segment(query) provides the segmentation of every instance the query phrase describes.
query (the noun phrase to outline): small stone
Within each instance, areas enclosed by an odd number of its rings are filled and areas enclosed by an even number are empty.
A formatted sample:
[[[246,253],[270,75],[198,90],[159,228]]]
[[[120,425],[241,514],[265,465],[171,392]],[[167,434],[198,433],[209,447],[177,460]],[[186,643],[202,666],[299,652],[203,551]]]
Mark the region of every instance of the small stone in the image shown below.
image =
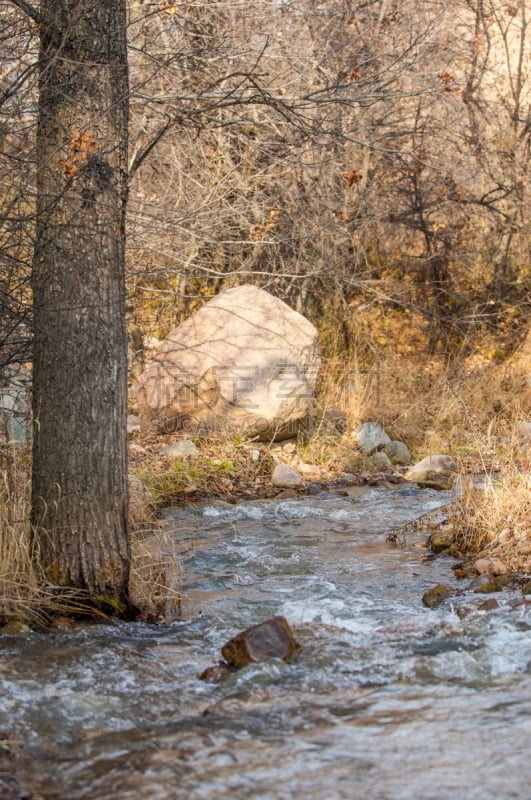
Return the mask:
[[[251,461],[256,463],[260,461],[261,454],[259,449],[252,449],[251,452]]]
[[[495,598],[490,598],[484,602],[479,606],[479,610],[487,611],[491,611],[499,608],[499,604]]]
[[[323,492],[328,492],[329,490],[328,486],[324,483],[312,481],[307,486],[308,494],[313,495],[317,495]]]
[[[136,415],[129,414],[127,418],[127,433],[130,434],[141,431],[140,419]]]
[[[275,467],[273,472],[272,481],[273,486],[281,488],[298,488],[303,486],[304,482],[302,477],[299,472],[289,465],[283,463],[279,463]]]
[[[299,495],[295,489],[285,489],[275,496],[275,500],[298,499]]]
[[[435,532],[431,534],[429,541],[431,552],[438,554],[449,550],[453,543],[453,537],[448,535],[443,532]]]
[[[499,579],[499,578],[489,574],[483,574],[472,580],[468,588],[472,591],[478,593],[484,593],[497,592],[502,590],[502,584]]]
[[[371,454],[382,448],[391,442],[390,438],[379,423],[373,422],[366,422],[352,433],[352,437],[360,450],[367,454]]]
[[[292,454],[296,452],[297,447],[295,442],[291,441],[287,441],[281,445],[282,452],[289,454]]]
[[[422,600],[423,604],[429,608],[436,608],[450,596],[453,590],[448,586],[443,584],[439,584],[427,590],[423,595]]]
[[[282,659],[286,661],[291,661],[299,654],[302,649],[295,639],[287,620],[281,616],[276,616],[252,627],[240,633],[224,645],[222,649],[222,655],[229,665],[236,667],[243,667],[254,662],[259,662],[273,657]]]
[[[384,446],[383,450],[388,456],[393,464],[407,464],[411,462],[411,456],[408,448],[402,441],[394,440]]]
[[[299,462],[297,466],[298,470],[304,475],[308,475],[319,476],[321,472],[319,467],[314,465],[303,462]]]
[[[475,561],[474,566],[475,570],[481,575],[487,574],[495,576],[506,575],[509,571],[507,566],[499,559],[495,558],[481,558]]]
[[[380,469],[392,466],[391,462],[387,454],[383,451],[377,451],[372,457],[373,462],[378,469]]]
[[[220,662],[216,665],[214,665],[207,668],[200,674],[199,679],[203,681],[218,684],[223,682],[229,678],[235,671],[235,667],[231,666],[224,662]]]
[[[173,444],[169,445],[161,450],[159,454],[164,455],[168,457],[175,458],[187,456],[193,456],[198,455],[199,451],[195,444],[190,439],[181,439]]]

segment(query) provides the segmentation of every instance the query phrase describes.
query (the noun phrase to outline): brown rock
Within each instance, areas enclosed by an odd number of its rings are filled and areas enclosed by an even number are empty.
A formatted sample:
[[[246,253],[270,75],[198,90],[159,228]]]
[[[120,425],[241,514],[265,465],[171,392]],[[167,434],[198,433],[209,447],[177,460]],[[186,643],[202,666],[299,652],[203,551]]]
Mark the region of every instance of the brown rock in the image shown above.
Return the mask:
[[[439,584],[427,590],[424,594],[422,600],[424,605],[430,608],[435,608],[438,606],[451,595],[452,589],[448,586],[443,584]]]
[[[224,645],[222,652],[223,658],[233,667],[244,667],[250,663],[262,661],[273,657],[280,658],[286,661],[291,661],[299,654],[302,648],[296,641],[287,621],[283,616],[276,616],[252,627],[240,633]]]
[[[220,662],[216,665],[210,666],[203,671],[198,679],[208,682],[217,684],[223,682],[231,676],[235,672],[235,668],[224,662]]]
[[[280,463],[275,466],[272,477],[272,484],[276,487],[288,489],[293,489],[301,487],[304,485],[304,481],[299,472],[290,466],[284,463]]]
[[[430,547],[432,551],[437,554],[447,551],[452,546],[453,542],[453,536],[446,534],[443,532],[433,532],[430,537]]]
[[[299,495],[295,489],[284,489],[275,496],[275,500],[298,499]]]
[[[499,577],[488,574],[482,574],[470,582],[469,589],[477,593],[488,593],[501,591],[503,587]]]
[[[490,598],[484,602],[479,606],[479,610],[488,611],[494,610],[499,608],[499,604],[495,598]]]

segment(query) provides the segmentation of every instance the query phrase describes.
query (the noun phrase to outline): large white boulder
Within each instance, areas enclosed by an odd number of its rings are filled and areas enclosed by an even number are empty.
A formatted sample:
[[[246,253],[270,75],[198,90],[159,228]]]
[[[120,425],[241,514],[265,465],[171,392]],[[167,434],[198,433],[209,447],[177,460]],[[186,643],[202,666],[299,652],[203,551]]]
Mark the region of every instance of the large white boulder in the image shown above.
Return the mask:
[[[311,323],[284,303],[258,287],[244,285],[219,294],[171,333],[158,347],[151,364],[141,375],[136,386],[136,393],[142,424],[164,433],[180,429],[192,434],[219,431],[264,440],[278,440],[296,435],[311,417],[314,388],[320,362],[318,354],[317,331]]]

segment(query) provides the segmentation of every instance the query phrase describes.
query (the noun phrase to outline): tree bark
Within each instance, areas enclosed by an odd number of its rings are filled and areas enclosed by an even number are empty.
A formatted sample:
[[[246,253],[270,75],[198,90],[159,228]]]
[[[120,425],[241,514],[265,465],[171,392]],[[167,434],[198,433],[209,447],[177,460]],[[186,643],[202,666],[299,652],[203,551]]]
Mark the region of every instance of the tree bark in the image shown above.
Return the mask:
[[[129,550],[127,531],[127,342],[125,324],[125,209],[127,193],[127,146],[128,84],[125,1],[119,0],[42,0],[39,88],[39,117],[37,139],[37,229],[32,278],[34,324],[32,521],[37,555],[52,583],[84,589],[121,613],[128,606]]]

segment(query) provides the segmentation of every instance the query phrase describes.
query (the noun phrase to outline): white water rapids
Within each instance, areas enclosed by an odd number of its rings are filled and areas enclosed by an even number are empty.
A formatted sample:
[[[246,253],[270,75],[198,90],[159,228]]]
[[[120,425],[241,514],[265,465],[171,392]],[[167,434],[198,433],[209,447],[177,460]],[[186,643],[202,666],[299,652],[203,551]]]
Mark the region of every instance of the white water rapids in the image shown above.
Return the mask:
[[[233,506],[220,504],[168,512],[167,524],[175,527],[182,553],[182,619],[168,625],[118,624],[0,638],[0,729],[17,741],[19,779],[45,800],[248,800],[450,800],[525,800],[531,797],[531,638],[528,606],[515,607],[516,592],[498,594],[500,608],[490,612],[478,610],[485,596],[475,595],[453,577],[451,558],[423,561],[425,533],[409,534],[404,547],[392,547],[385,538],[394,527],[448,502],[448,495],[401,485],[395,489],[354,490],[347,498],[329,493],[297,500],[258,502]],[[237,632],[278,613],[286,616],[304,650],[293,664],[272,660],[244,668],[220,686],[198,680],[199,673],[220,658],[220,647]],[[436,611],[423,607],[422,592],[440,582],[453,584],[459,593]],[[457,612],[463,605],[472,609],[465,617]]]

